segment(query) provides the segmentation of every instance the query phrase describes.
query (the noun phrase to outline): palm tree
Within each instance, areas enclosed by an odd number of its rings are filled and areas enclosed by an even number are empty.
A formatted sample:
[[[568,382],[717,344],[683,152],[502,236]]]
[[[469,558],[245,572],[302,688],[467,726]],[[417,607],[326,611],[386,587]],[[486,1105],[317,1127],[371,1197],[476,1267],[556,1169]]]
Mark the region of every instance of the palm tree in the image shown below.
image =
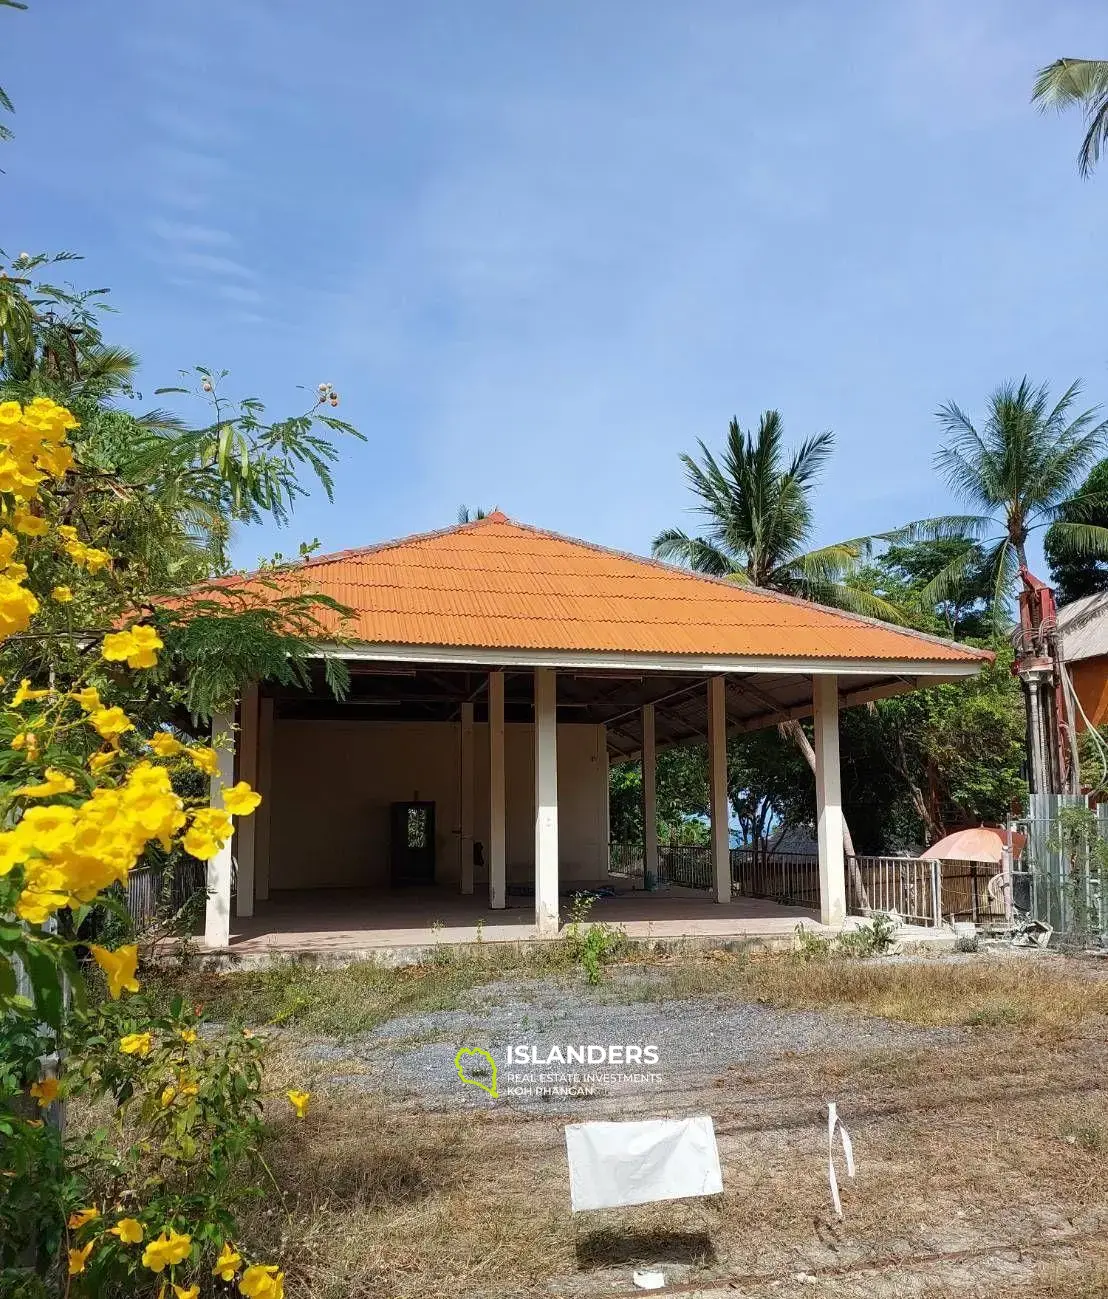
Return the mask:
[[[832,451],[835,437],[829,431],[807,438],[786,462],[780,413],[772,409],[761,414],[756,435],[743,431],[734,417],[730,422],[725,452],[719,461],[700,439],[701,461],[685,453],[681,457],[687,479],[700,503],[694,507],[708,521],[704,536],[691,536],[679,529],[669,529],[656,536],[652,553],[658,558],[680,562],[699,572],[806,598],[847,610],[900,621],[899,610],[876,596],[847,584],[871,548],[872,538],[859,538],[812,550],[806,549],[813,529],[812,491]],[[784,722],[777,729],[796,744],[814,772],[815,752],[799,721]],[[843,838],[854,884],[863,906],[869,905],[856,862],[852,837],[844,819]]]
[[[1078,156],[1078,165],[1082,177],[1088,177],[1099,158],[1102,147],[1108,142],[1108,60],[1095,60],[1063,58],[1041,69],[1037,76],[1031,99],[1044,111],[1050,108],[1062,111],[1075,105],[1083,107],[1086,124],[1086,132]]]
[[[483,507],[478,507],[472,508],[464,504],[458,507],[457,516],[457,521],[460,525],[481,520],[487,517],[488,513]]]
[[[680,456],[690,485],[699,502],[694,508],[707,522],[703,535],[693,536],[675,527],[658,534],[652,546],[656,558],[678,562],[700,572],[786,593],[855,612],[901,622],[899,611],[885,600],[848,584],[871,549],[872,538],[858,538],[811,550],[807,549],[813,528],[811,493],[834,447],[834,435],[828,431],[806,439],[786,462],[780,413],[773,410],[762,413],[756,435],[742,430],[735,418],[730,423],[726,447],[719,461],[700,440],[700,461],[687,454]]]
[[[1001,384],[990,396],[985,420],[979,429],[953,401],[936,412],[947,438],[936,454],[934,464],[952,492],[976,512],[909,524],[901,535],[910,540],[952,535],[966,539],[968,547],[943,568],[920,593],[920,602],[931,604],[947,597],[964,578],[977,546],[983,546],[992,579],[994,612],[999,618],[1015,585],[1019,569],[1028,567],[1027,543],[1032,531],[1051,525],[1055,549],[1068,555],[1108,554],[1108,529],[1087,520],[1108,503],[1099,492],[1077,491],[1108,440],[1108,420],[1100,420],[1098,406],[1075,414],[1073,408],[1081,388],[1076,380],[1053,405],[1046,384],[1034,387],[1026,376],[1018,383]]]

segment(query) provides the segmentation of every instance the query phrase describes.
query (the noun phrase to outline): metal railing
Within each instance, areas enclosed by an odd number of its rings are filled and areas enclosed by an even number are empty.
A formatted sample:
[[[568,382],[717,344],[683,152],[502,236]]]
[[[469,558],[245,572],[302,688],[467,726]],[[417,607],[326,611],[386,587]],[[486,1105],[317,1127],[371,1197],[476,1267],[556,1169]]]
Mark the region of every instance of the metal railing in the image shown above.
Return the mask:
[[[674,885],[695,889],[710,890],[715,886],[711,846],[706,844],[675,844],[671,845],[659,845],[659,878]]]
[[[644,876],[644,852],[641,844],[632,842],[613,842],[609,844],[608,875],[625,877],[638,882],[635,886],[640,887]]]
[[[129,913],[136,927],[148,925],[159,916],[172,915],[186,905],[191,898],[206,891],[206,867],[204,863],[190,858],[182,858],[173,865],[161,864],[140,866],[129,873],[126,885],[126,901]],[[236,870],[232,862],[232,891],[234,891]]]
[[[792,853],[767,853],[750,848],[732,848],[730,854],[733,891],[742,896],[765,898],[786,905],[818,909],[820,904],[819,861],[815,855]]]

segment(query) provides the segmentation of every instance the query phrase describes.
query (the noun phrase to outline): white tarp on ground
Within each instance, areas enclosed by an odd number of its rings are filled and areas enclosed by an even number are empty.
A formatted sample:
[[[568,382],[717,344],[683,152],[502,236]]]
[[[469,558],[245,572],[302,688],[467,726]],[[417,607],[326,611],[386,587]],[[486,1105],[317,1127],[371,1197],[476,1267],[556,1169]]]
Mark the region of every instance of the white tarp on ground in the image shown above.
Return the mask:
[[[653,1120],[634,1122],[595,1122],[567,1125],[565,1130],[570,1179],[571,1207],[575,1211],[634,1205],[648,1202],[723,1193],[722,1177],[713,1123],[709,1115],[679,1120]]]

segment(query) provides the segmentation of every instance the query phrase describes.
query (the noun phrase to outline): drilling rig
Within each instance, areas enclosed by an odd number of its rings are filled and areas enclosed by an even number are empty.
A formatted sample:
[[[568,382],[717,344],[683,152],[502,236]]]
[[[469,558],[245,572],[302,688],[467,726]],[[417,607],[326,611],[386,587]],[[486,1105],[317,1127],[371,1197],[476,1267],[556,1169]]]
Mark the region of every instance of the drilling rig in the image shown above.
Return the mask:
[[[1019,573],[1023,585],[1019,597],[1019,626],[1013,634],[1015,654],[1011,672],[1019,678],[1024,694],[1027,725],[1028,781],[1031,794],[1080,793],[1080,771],[1074,715],[1073,692],[1062,655],[1056,615],[1057,608],[1053,589],[1021,566]]]

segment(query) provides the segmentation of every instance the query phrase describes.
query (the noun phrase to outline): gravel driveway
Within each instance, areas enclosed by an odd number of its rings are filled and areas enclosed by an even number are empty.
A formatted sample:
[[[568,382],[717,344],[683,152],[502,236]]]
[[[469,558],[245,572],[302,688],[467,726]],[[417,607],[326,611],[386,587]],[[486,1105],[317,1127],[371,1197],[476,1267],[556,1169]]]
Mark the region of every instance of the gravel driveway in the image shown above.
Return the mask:
[[[713,1078],[736,1066],[793,1053],[919,1047],[958,1040],[957,1030],[925,1030],[870,1017],[821,1012],[780,1010],[713,997],[684,1000],[613,1000],[609,992],[548,979],[491,982],[468,993],[461,1008],[392,1019],[369,1034],[341,1042],[314,1040],[302,1046],[302,1057],[318,1064],[321,1080],[382,1092],[437,1108],[482,1108],[507,1103],[526,1110],[569,1112],[588,1110],[593,1098],[666,1091],[681,1083]],[[497,1064],[497,1101],[478,1086],[463,1085],[454,1066],[459,1048],[484,1048]],[[467,1073],[489,1086],[492,1072],[479,1056],[466,1061]],[[570,1047],[593,1048],[592,1061],[561,1063]],[[531,1048],[534,1062],[514,1063],[508,1048]],[[341,1077],[330,1077],[327,1065],[342,1066]],[[609,1061],[610,1047],[624,1048]],[[627,1046],[642,1050],[638,1061]]]

